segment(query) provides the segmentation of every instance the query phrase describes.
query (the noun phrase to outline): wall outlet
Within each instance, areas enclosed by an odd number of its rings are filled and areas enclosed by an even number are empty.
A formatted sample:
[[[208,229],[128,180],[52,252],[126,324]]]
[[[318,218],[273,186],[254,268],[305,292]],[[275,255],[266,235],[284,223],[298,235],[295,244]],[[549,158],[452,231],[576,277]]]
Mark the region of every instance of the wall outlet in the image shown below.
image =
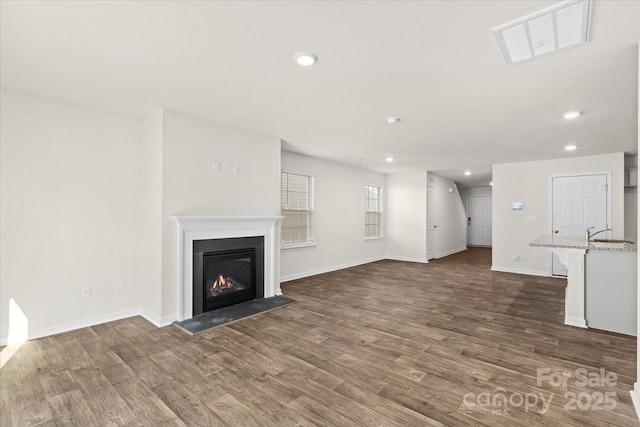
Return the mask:
[[[116,293],[120,293],[124,292],[124,285],[122,281],[117,281],[114,287]]]
[[[235,176],[236,175],[240,174],[240,164],[234,164],[234,168],[233,168]]]
[[[81,288],[81,292],[82,298],[86,298],[91,296],[91,287],[89,286]]]
[[[514,254],[513,259],[514,261],[518,261],[520,259],[519,254]]]

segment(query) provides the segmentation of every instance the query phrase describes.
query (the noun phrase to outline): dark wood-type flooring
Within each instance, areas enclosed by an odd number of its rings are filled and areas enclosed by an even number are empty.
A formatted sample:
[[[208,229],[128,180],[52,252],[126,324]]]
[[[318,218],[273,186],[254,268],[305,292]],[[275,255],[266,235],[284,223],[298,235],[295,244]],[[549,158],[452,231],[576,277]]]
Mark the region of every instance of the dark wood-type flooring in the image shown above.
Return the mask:
[[[478,425],[639,426],[629,393],[635,378],[636,338],[563,325],[564,281],[556,279],[490,272],[490,249],[476,248],[425,265],[393,261],[383,261],[282,284],[284,293],[300,302],[192,336],[173,326],[157,329],[140,316],[26,342],[0,371],[0,426],[60,425],[89,426],[358,426],[474,426]],[[601,368],[618,375],[614,386],[578,385],[573,373],[566,386],[554,386],[547,381],[536,384],[537,369],[574,373],[581,367],[594,374]],[[501,394],[512,400],[505,406],[493,405],[493,397]],[[571,404],[564,393],[580,396],[581,409]],[[551,404],[543,415],[543,402],[532,399],[541,395]],[[530,400],[531,408],[520,406],[524,397]],[[615,410],[591,410],[586,407],[610,408],[615,403]]]

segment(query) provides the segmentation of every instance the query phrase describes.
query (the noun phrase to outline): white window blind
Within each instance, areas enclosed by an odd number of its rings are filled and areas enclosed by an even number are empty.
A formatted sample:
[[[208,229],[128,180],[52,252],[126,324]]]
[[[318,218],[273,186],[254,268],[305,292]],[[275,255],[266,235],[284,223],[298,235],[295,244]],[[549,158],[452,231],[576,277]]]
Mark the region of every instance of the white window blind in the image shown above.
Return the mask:
[[[374,186],[365,186],[365,238],[381,237],[381,230],[380,187]]]
[[[306,243],[312,241],[311,226],[312,194],[312,178],[308,176],[289,173],[282,173],[281,203],[283,219],[282,222],[282,244]]]

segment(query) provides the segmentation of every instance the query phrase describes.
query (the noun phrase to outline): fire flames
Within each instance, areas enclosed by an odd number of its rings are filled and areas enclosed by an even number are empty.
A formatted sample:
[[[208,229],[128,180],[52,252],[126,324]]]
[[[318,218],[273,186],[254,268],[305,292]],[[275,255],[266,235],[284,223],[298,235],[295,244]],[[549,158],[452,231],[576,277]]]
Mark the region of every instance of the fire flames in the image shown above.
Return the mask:
[[[223,275],[219,275],[215,281],[209,286],[209,292],[213,292],[217,291],[226,290],[232,289],[234,285],[228,277],[226,279]]]

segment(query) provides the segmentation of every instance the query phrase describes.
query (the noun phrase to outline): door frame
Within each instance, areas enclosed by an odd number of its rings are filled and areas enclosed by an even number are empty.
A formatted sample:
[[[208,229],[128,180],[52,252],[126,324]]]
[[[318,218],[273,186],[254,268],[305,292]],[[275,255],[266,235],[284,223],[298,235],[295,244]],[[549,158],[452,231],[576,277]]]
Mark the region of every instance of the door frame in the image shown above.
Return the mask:
[[[431,190],[435,203],[434,203],[436,208],[433,213],[434,213],[435,218],[433,218],[434,226],[433,235],[434,233],[433,244],[433,258],[430,259],[435,259],[437,256],[437,250],[436,252],[437,244],[437,204],[436,187],[427,186],[427,208],[426,229],[427,233],[426,240],[426,254],[427,262],[429,262],[429,255],[430,251],[428,234],[429,232],[428,226],[429,222],[429,206],[431,202],[429,196],[429,191]]]
[[[468,220],[470,212],[469,211],[469,202],[471,198],[487,198],[491,199],[492,210],[491,215],[492,220],[493,218],[493,208],[492,201],[493,203],[492,195],[467,195],[466,198],[465,202],[466,208],[466,214],[467,230],[466,234],[467,238],[467,245],[470,245],[470,229]],[[490,240],[492,240],[491,245],[487,246],[488,247],[492,247],[493,239]],[[493,228],[492,226],[492,230],[493,232]]]
[[[612,193],[611,189],[612,181],[612,173],[609,169],[608,171],[603,171],[585,172],[569,174],[558,174],[550,175],[548,181],[548,216],[547,229],[550,235],[553,235],[553,179],[558,178],[583,177],[597,175],[605,175],[607,183],[606,205],[607,217],[607,228],[611,227],[612,215]],[[548,251],[547,264],[547,271],[549,276],[553,278],[553,252]]]

